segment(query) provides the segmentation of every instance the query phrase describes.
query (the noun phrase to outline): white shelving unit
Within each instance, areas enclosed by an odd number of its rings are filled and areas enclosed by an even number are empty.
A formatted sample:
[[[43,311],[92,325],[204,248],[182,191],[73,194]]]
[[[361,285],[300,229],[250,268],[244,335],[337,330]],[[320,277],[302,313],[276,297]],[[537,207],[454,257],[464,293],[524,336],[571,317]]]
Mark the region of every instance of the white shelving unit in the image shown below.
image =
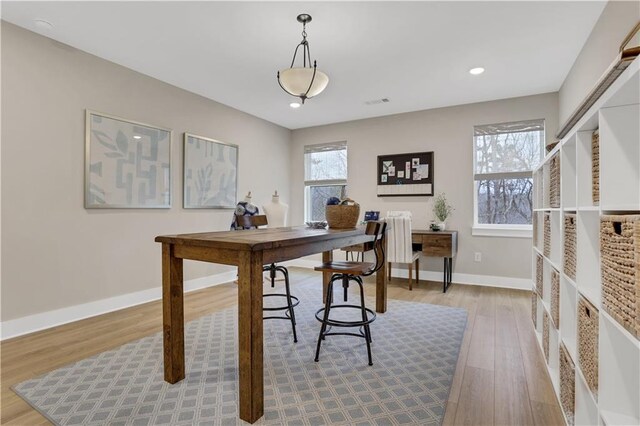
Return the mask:
[[[534,293],[536,256],[543,256],[543,295],[537,299],[537,322],[536,333],[542,350],[544,312],[550,315],[551,297],[551,272],[554,267],[560,274],[559,302],[560,310],[559,330],[550,324],[548,369],[556,395],[560,399],[559,348],[561,342],[566,347],[575,365],[575,396],[574,421],[576,425],[640,425],[640,341],[619,324],[602,307],[602,285],[600,259],[600,219],[603,214],[640,213],[640,58],[636,58],[556,147],[550,152],[534,172],[534,202],[536,239],[532,253]],[[590,390],[578,360],[578,301],[581,296],[587,299],[598,311],[598,390],[596,396]],[[562,269],[564,217],[568,213],[576,214],[576,276],[574,280],[564,274]],[[551,208],[549,195],[550,175],[550,160],[555,154],[560,156],[560,208]],[[592,194],[592,136],[595,129],[599,129],[599,202],[594,202]],[[547,212],[551,220],[549,257],[543,255],[544,228],[543,218]]]

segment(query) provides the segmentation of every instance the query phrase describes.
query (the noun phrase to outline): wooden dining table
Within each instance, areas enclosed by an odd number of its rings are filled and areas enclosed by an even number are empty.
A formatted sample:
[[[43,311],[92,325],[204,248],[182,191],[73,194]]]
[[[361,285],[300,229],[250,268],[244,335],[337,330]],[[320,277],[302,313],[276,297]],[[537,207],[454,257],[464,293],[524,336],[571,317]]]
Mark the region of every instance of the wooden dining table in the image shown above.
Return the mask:
[[[239,406],[239,417],[250,423],[256,422],[264,414],[263,351],[263,265],[290,260],[322,252],[323,263],[332,260],[333,250],[351,245],[364,243],[372,240],[372,236],[365,235],[364,227],[346,230],[328,229],[312,229],[304,227],[272,228],[157,236],[154,241],[162,243],[162,274],[164,373],[165,381],[173,384],[185,378],[183,291],[183,259],[238,266],[238,272]],[[386,265],[376,273],[376,311],[383,314],[386,310],[387,298]],[[326,292],[330,274],[323,273],[323,296]],[[383,235],[382,244],[387,244]]]

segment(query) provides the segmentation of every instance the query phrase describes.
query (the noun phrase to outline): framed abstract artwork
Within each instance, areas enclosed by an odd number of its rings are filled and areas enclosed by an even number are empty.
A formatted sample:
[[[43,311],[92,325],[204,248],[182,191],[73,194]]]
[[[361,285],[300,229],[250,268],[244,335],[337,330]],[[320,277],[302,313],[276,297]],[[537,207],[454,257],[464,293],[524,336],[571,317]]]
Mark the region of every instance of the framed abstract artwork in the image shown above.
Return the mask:
[[[85,208],[171,208],[171,148],[172,130],[88,110],[86,115],[85,180]]]
[[[235,208],[237,201],[237,181],[239,149],[237,145],[225,143],[212,139],[187,133],[184,133],[184,189],[183,208],[194,208],[231,209]]]

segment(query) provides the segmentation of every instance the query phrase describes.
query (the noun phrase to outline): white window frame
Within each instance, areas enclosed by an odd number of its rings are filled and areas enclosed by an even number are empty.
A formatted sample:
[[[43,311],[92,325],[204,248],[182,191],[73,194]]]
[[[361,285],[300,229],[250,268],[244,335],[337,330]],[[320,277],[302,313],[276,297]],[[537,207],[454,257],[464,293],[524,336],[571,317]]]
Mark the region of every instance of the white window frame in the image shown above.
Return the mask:
[[[310,180],[304,180],[304,218],[305,222],[310,221],[311,207],[311,197],[310,193],[311,187],[318,186],[344,186],[346,194],[349,169],[348,164],[348,153],[347,156],[347,178],[343,179]],[[327,151],[347,150],[347,141],[340,141],[331,143],[323,144],[308,145],[304,147],[304,175],[306,179],[308,163],[307,165],[307,153]]]
[[[533,238],[533,225],[509,224],[482,224],[478,223],[478,208],[477,185],[480,180],[485,179],[510,179],[533,178],[533,168],[529,171],[485,173],[476,173],[476,162],[477,158],[476,151],[475,128],[472,133],[472,140],[473,148],[472,152],[473,158],[473,217],[472,236],[487,237]],[[546,123],[544,119],[536,119],[534,120],[521,120],[522,122],[531,121],[542,121],[543,125],[543,132],[540,145],[540,159],[542,160],[544,156],[544,147],[546,139]],[[509,121],[504,123],[496,123],[496,125],[505,124],[509,124]],[[521,121],[515,121],[512,123],[517,123]]]

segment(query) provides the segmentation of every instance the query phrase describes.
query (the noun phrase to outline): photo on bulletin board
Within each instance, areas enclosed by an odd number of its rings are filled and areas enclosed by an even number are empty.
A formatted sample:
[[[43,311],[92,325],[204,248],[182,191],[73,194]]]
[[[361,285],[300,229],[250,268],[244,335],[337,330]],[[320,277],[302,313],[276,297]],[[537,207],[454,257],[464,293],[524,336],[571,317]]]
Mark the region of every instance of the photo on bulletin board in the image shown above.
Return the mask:
[[[377,157],[378,176],[377,183],[377,196],[381,197],[394,196],[434,196],[434,152],[430,152],[381,155]]]

